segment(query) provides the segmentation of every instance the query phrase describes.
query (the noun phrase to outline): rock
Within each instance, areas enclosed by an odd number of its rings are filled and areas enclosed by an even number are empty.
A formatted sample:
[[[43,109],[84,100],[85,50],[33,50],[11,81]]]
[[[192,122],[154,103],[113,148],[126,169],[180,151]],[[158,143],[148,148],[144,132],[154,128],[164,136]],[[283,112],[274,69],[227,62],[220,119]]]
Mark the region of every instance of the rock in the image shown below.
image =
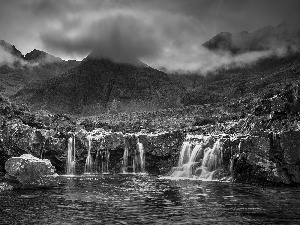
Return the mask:
[[[299,150],[300,142],[300,131],[287,131],[281,133],[279,139],[280,137],[280,145],[283,150],[283,162],[286,164],[293,164],[291,165],[299,164],[300,162],[300,148]]]
[[[300,131],[285,131],[278,134],[276,133],[270,133],[269,135],[255,136],[250,136],[240,139],[239,150],[240,154],[236,154],[233,158],[231,168],[233,179],[239,182],[250,182],[254,181],[287,184],[300,184],[300,153],[299,149],[300,141]]]
[[[6,177],[16,180],[21,183],[21,188],[31,188],[44,187],[48,187],[52,186],[56,184],[56,179],[54,179],[58,176],[55,172],[55,168],[52,165],[50,161],[46,159],[40,159],[33,156],[29,154],[25,154],[19,157],[13,157],[7,160],[5,164],[6,173]]]
[[[6,182],[0,182],[0,193],[4,191],[7,191],[15,189],[14,188],[14,187]]]

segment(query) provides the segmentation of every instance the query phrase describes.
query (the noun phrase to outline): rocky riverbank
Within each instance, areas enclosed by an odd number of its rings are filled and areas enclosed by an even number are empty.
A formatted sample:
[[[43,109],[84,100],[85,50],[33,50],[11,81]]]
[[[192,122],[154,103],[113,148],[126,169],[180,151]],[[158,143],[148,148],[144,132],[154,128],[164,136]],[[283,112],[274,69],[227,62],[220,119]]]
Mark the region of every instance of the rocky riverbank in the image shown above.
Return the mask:
[[[211,148],[218,139],[222,141],[222,164],[215,176],[219,179],[223,176],[231,176],[235,182],[251,182],[296,184],[300,183],[300,154],[299,150],[300,130],[299,115],[297,110],[299,106],[299,98],[298,86],[293,86],[263,99],[253,100],[245,99],[227,103],[223,105],[218,104],[193,107],[188,115],[188,109],[178,109],[163,111],[155,113],[151,112],[135,113],[135,122],[120,122],[117,118],[129,117],[133,115],[116,114],[111,122],[103,122],[106,117],[112,119],[112,115],[103,116],[102,122],[97,119],[82,119],[71,117],[67,115],[55,115],[45,112],[31,112],[24,106],[17,106],[1,96],[0,103],[0,175],[4,175],[6,171],[4,165],[9,158],[21,156],[23,154],[31,154],[36,157],[49,160],[55,167],[57,173],[65,175],[68,149],[68,140],[71,136],[75,138],[76,173],[83,174],[89,147],[91,157],[95,158],[106,151],[110,153],[108,168],[109,172],[117,173],[122,171],[124,164],[124,151],[128,149],[128,157],[132,160],[135,156],[138,143],[142,143],[145,153],[145,168],[148,173],[163,175],[171,171],[171,168],[178,164],[181,146],[184,141],[188,141],[194,146],[198,143],[204,143],[203,137],[210,140],[206,146]],[[128,163],[128,170],[133,171],[133,164]],[[161,126],[160,117],[166,118],[161,121],[169,124]],[[157,123],[157,127],[150,123],[151,119]],[[143,118],[139,119],[140,114]]]

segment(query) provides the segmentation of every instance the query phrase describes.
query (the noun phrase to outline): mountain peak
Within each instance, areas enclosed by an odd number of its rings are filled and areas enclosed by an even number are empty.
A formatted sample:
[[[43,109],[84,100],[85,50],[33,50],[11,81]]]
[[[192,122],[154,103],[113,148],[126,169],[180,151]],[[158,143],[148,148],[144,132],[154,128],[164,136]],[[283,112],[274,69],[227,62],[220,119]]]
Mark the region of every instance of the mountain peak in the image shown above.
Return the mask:
[[[137,57],[129,55],[123,56],[124,55],[114,56],[107,56],[102,54],[98,51],[94,51],[96,50],[92,51],[84,60],[109,60],[115,63],[126,64],[128,64],[139,67],[148,67],[148,65],[140,61]]]
[[[24,57],[21,52],[17,49],[16,48],[14,45],[12,45],[7,42],[3,40],[0,40],[0,45],[4,50],[8,52],[14,56],[18,58],[22,58],[23,59]]]
[[[296,35],[288,31],[288,26],[286,22],[284,22],[275,27],[271,25],[263,27],[255,31],[251,32],[243,31],[239,33],[232,34],[230,33],[222,32],[218,34],[208,41],[203,44],[203,46],[210,50],[215,51],[224,51],[228,52],[232,54],[237,54],[254,51],[261,51],[268,50],[273,48],[275,43],[279,44],[283,46],[289,46],[290,43],[295,44],[299,43],[299,36]]]
[[[52,55],[43,51],[42,51],[35,49],[25,55],[25,60],[30,61],[38,61],[47,63],[56,62],[60,62],[64,61],[60,58]]]

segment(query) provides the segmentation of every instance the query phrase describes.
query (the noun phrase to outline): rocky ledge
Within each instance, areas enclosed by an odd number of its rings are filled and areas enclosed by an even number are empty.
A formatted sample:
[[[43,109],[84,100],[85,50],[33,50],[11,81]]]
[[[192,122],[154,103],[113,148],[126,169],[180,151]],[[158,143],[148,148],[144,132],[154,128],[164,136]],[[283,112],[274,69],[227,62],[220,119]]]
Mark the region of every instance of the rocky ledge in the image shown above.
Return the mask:
[[[191,145],[192,149],[201,144],[204,151],[198,160],[197,158],[198,165],[204,165],[203,160],[211,159],[211,163],[216,163],[212,168],[215,170],[212,178],[219,179],[226,177],[231,177],[232,180],[236,182],[257,182],[263,184],[279,184],[296,185],[300,184],[300,131],[283,131],[278,133],[272,132],[271,133],[265,132],[258,135],[230,135],[226,134],[212,135],[188,135],[184,141],[187,142]],[[205,153],[212,149],[217,141],[220,141],[220,149],[212,151],[210,155],[205,156]],[[194,167],[194,171],[198,170]],[[199,173],[195,175],[200,175]]]
[[[5,162],[12,157],[19,157],[24,154],[31,154],[32,156],[49,160],[59,174],[65,174],[68,149],[69,137],[74,137],[76,165],[76,173],[84,173],[84,165],[89,154],[91,158],[97,157],[97,153],[105,154],[110,153],[110,161],[108,167],[110,172],[121,172],[125,149],[128,149],[129,157],[134,158],[138,143],[143,144],[145,155],[145,168],[148,173],[153,174],[165,175],[179,163],[181,147],[184,142],[189,142],[192,148],[198,144],[203,144],[203,155],[196,165],[210,165],[203,163],[205,153],[214,146],[217,141],[221,142],[221,151],[211,151],[209,158],[213,159],[217,153],[223,163],[217,163],[218,168],[210,167],[218,171],[214,173],[215,178],[230,177],[237,182],[253,182],[298,185],[300,181],[300,154],[299,150],[300,142],[300,116],[298,112],[300,105],[300,93],[297,86],[278,94],[256,102],[243,108],[245,112],[239,116],[232,111],[242,111],[234,108],[227,109],[223,106],[214,109],[212,104],[206,107],[211,111],[215,111],[223,115],[219,119],[215,116],[210,114],[211,118],[209,122],[194,124],[192,128],[183,124],[181,129],[156,132],[149,131],[146,127],[129,130],[122,123],[115,127],[100,123],[84,125],[78,119],[65,115],[54,115],[46,112],[32,113],[22,106],[16,106],[4,98],[0,98],[0,176],[6,174]],[[230,107],[241,107],[244,103],[236,102]],[[199,111],[199,115],[205,115],[204,108]],[[15,177],[14,182],[23,182]],[[186,115],[177,114],[179,119]],[[3,190],[11,187],[3,185]],[[148,114],[142,113],[145,118]],[[123,128],[118,130],[118,126]]]

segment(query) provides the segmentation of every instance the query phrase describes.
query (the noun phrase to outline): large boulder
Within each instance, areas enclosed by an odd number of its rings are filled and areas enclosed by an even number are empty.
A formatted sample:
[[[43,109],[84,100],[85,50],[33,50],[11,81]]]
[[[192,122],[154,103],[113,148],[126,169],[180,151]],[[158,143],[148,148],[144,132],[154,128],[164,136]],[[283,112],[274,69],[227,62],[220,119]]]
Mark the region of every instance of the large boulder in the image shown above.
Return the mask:
[[[52,186],[56,184],[56,177],[59,176],[55,173],[55,169],[49,160],[45,159],[40,159],[29,154],[25,154],[18,157],[13,157],[7,160],[5,164],[6,178],[18,181],[21,188],[31,188],[48,187]]]

